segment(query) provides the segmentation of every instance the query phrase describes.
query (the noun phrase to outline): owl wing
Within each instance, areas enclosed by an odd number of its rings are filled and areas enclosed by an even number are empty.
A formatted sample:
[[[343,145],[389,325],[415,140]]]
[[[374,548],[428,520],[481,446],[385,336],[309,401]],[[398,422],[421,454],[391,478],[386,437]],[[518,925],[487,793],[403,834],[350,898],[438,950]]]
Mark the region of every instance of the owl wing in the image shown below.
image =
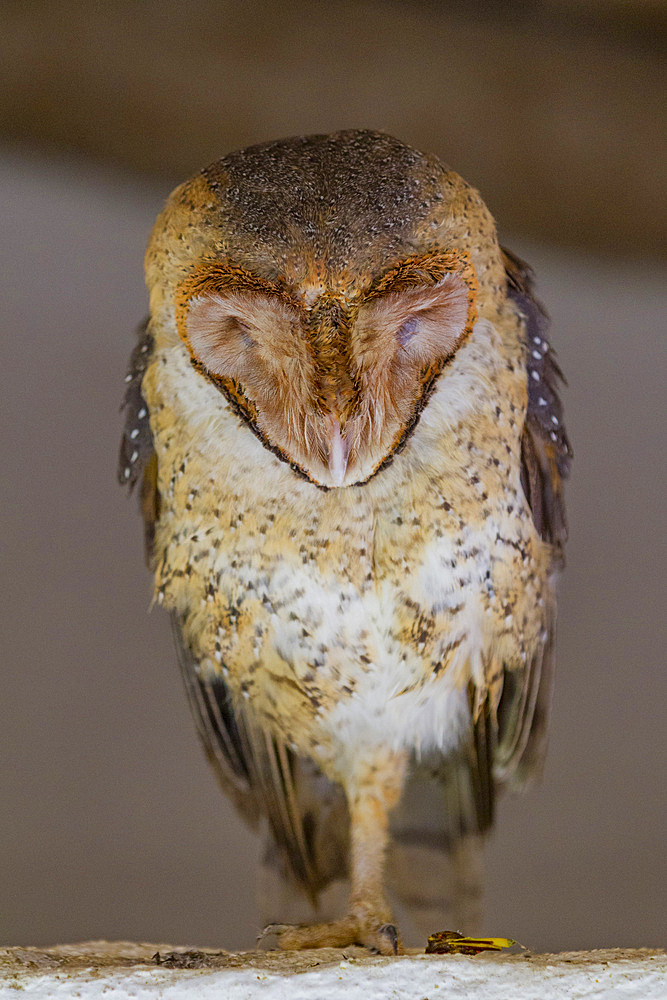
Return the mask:
[[[454,754],[443,759],[437,767],[437,777],[443,789],[446,818],[442,841],[451,847],[457,840],[489,828],[493,821],[496,787],[506,785],[517,788],[540,772],[544,756],[554,668],[554,620],[553,616],[547,623],[545,638],[534,658],[522,669],[504,669],[503,692],[496,711],[487,697],[480,709],[474,689],[470,692],[471,722],[469,737]],[[548,317],[534,295],[532,269],[511,252],[504,250],[507,291],[522,317],[525,332],[528,403],[521,445],[521,481],[538,534],[551,546],[554,569],[561,563],[567,532],[563,488],[570,467],[571,449],[563,423],[559,385],[564,379],[547,339]]]
[[[142,392],[142,381],[154,346],[148,319],[139,326],[136,344],[132,352],[125,380],[126,387],[121,409],[125,416],[118,461],[118,481],[132,492],[138,481],[141,485],[140,496],[144,528],[145,551],[147,563],[151,563],[155,523],[159,516],[159,495],[157,487],[157,464],[150,427],[148,407]]]
[[[537,532],[550,545],[554,572],[562,565],[567,526],[563,487],[570,470],[572,452],[563,421],[563,411],[559,393],[564,378],[547,339],[549,321],[546,312],[534,295],[533,273],[529,266],[510,251],[504,250],[508,294],[516,306],[523,320],[526,342],[526,363],[528,394],[527,408],[521,444],[521,480]],[[505,671],[504,687],[497,714],[498,724],[497,744],[494,754],[494,775],[499,782],[518,787],[540,773],[545,753],[554,669],[555,608],[546,624],[543,643],[533,659],[522,671]]]
[[[229,794],[247,821],[254,825],[262,814],[267,818],[278,855],[272,862],[291,874],[314,901],[318,891],[346,870],[348,831],[347,805],[341,788],[328,781],[310,762],[298,757],[285,744],[258,726],[242,708],[234,704],[222,677],[202,671],[184,637],[178,615],[171,615],[180,665],[190,704],[203,747],[224,791]]]
[[[172,626],[180,667],[190,705],[204,750],[222,786],[246,820],[254,826],[262,815],[267,818],[278,853],[269,859],[272,865],[290,873],[312,898],[332,879],[346,872],[349,835],[346,799],[341,789],[325,779],[310,762],[297,757],[285,744],[275,739],[253,724],[241,707],[235,706],[223,679],[203,671],[183,635],[179,615],[172,614]],[[157,466],[150,427],[148,406],[142,392],[142,381],[154,346],[148,320],[141,325],[125,379],[126,387],[122,408],[125,418],[118,463],[118,480],[132,491],[139,482],[147,563],[152,563],[155,526],[160,514]]]
[[[503,250],[506,269],[508,294],[523,318],[526,341],[526,359],[528,394],[527,410],[522,439],[522,485],[531,509],[536,529],[543,539],[554,546],[554,556],[560,557],[567,537],[567,526],[562,483],[569,474],[572,452],[563,421],[563,409],[559,394],[560,384],[565,381],[547,337],[549,318],[534,294],[533,273],[527,264],[509,251]]]

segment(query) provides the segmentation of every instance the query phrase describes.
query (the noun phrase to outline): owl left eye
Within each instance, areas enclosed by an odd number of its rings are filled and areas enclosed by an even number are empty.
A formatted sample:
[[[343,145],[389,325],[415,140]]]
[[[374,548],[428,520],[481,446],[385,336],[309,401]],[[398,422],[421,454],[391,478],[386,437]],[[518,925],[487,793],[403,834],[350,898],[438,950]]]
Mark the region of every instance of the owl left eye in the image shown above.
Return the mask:
[[[416,333],[419,325],[417,317],[414,316],[407,319],[400,327],[397,332],[397,338],[401,346],[404,347],[412,340]]]
[[[234,317],[234,326],[245,347],[253,347],[257,346],[257,340],[253,338],[250,332],[250,328],[247,323],[236,317]]]

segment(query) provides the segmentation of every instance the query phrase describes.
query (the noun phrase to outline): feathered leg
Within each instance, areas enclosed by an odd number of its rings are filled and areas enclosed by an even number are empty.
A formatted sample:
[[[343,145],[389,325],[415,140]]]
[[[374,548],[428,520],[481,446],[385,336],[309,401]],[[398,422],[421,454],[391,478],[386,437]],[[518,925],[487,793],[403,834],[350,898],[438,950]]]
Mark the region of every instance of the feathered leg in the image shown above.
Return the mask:
[[[280,947],[289,950],[325,947],[344,947],[359,943],[383,954],[396,954],[399,947],[397,931],[391,921],[391,913],[384,894],[384,864],[388,840],[389,814],[400,798],[406,771],[406,754],[384,751],[358,768],[346,786],[350,818],[351,854],[351,889],[347,915],[340,920],[306,926],[270,925],[265,933],[276,933]]]

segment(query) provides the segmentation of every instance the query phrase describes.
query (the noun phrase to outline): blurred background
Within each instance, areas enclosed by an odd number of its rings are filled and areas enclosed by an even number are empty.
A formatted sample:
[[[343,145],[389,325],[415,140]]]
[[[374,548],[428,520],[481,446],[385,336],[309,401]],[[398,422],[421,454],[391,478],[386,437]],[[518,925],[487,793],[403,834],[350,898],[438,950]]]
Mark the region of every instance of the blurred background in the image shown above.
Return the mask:
[[[3,683],[0,704],[0,944],[38,944],[105,937],[250,948],[258,929],[253,877],[260,849],[219,792],[196,741],[163,612],[147,614],[151,593],[136,506],[114,482],[123,379],[136,325],[147,310],[141,258],[152,222],[173,185],[233,148],[286,135],[354,127],[379,128],[443,159],[480,189],[498,222],[502,241],[533,263],[553,324],[552,339],[570,383],[564,399],[576,460],[568,493],[571,537],[560,602],[559,663],[550,752],[543,783],[523,798],[504,800],[488,851],[487,933],[512,935],[535,950],[664,944],[666,864],[665,737],[664,485],[665,171],[664,89],[666,6],[661,0],[478,0],[474,2],[235,2],[207,0],[93,3],[5,1],[0,12],[0,117],[2,448],[1,494]]]

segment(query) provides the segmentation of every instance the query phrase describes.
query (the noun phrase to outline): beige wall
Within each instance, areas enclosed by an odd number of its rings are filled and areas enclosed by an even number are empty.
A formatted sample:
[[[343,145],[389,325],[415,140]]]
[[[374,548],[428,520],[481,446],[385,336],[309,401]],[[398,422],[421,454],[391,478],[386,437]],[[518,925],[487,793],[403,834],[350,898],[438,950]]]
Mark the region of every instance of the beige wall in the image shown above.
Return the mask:
[[[378,127],[445,158],[482,191],[512,231],[552,243],[622,254],[664,253],[666,169],[664,134],[665,33],[667,6],[655,0],[517,0],[508,4],[499,0],[339,0],[331,4],[306,0],[117,0],[113,4],[79,0],[42,0],[37,4],[12,1],[0,9],[0,133],[17,141],[82,152],[102,161],[179,181],[228,150],[279,136],[354,127]]]

